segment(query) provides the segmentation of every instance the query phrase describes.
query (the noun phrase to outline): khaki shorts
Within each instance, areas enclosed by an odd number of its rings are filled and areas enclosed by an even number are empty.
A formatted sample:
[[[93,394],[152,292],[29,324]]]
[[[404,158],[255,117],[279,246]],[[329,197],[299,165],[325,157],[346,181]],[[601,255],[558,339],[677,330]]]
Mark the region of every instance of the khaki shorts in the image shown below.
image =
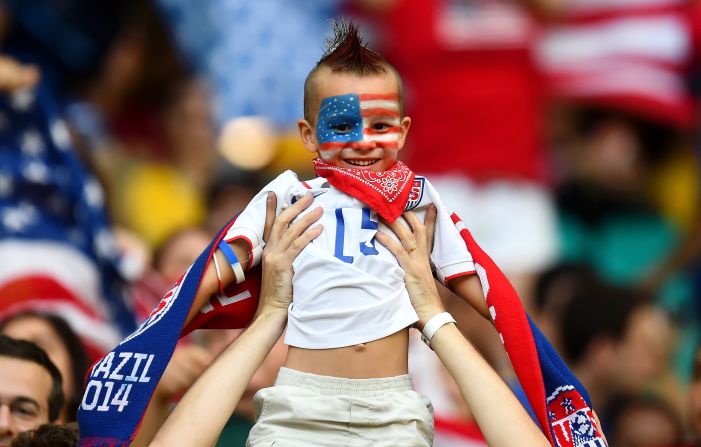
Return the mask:
[[[313,375],[282,367],[274,386],[260,390],[253,399],[257,422],[250,432],[247,447],[297,447],[314,446],[335,447],[339,446],[406,447],[431,447],[433,440],[433,411],[430,401],[413,390],[411,379],[408,375],[387,378],[369,379],[350,379]]]

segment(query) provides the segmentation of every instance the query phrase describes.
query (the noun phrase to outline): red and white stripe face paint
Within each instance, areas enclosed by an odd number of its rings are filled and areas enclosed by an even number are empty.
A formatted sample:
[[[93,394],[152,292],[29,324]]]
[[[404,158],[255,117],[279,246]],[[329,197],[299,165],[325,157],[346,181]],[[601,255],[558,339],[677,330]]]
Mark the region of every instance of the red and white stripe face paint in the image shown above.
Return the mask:
[[[398,94],[350,94],[332,96],[322,99],[316,127],[319,156],[324,162],[341,167],[381,171],[389,169],[395,163],[402,135],[400,107]]]

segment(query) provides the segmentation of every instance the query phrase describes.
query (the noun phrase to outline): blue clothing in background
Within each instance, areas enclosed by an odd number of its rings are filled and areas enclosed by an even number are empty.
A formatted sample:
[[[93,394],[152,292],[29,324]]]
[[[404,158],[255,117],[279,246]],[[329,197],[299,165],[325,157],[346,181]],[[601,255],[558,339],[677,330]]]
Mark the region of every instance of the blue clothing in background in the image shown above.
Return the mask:
[[[240,116],[261,116],[271,119],[277,126],[292,126],[303,113],[303,84],[307,75],[322,55],[325,36],[329,35],[329,19],[336,15],[343,0],[261,0],[253,2],[246,0],[158,0],[170,23],[178,42],[197,72],[204,76],[212,89],[216,118],[219,124]]]

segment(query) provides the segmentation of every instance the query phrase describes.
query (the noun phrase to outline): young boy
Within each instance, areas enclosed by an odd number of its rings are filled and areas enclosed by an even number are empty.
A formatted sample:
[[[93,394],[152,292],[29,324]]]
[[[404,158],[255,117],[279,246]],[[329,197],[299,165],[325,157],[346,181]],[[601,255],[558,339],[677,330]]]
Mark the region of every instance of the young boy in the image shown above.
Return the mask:
[[[285,341],[289,346],[287,359],[274,387],[262,390],[256,396],[258,420],[250,435],[248,445],[263,445],[274,440],[287,445],[306,445],[312,440],[319,445],[342,445],[352,438],[363,444],[371,442],[383,445],[432,445],[433,429],[431,402],[414,392],[407,372],[408,329],[418,320],[404,287],[404,274],[393,255],[373,239],[378,229],[391,233],[378,217],[392,223],[406,210],[412,209],[421,219],[432,202],[438,213],[432,259],[438,278],[488,316],[470,253],[439,197],[425,178],[415,175],[396,158],[405,141],[412,120],[402,114],[402,86],[398,73],[383,59],[363,45],[353,24],[336,25],[334,40],[305,83],[305,119],[297,123],[304,146],[319,156],[314,162],[318,178],[301,182],[291,170],[282,174],[262,190],[239,216],[226,236],[244,269],[260,262],[267,195],[272,190],[277,196],[277,213],[310,191],[316,204],[323,209],[322,232],[294,261],[294,298],[290,309]],[[241,281],[244,273],[240,269],[236,278]]]

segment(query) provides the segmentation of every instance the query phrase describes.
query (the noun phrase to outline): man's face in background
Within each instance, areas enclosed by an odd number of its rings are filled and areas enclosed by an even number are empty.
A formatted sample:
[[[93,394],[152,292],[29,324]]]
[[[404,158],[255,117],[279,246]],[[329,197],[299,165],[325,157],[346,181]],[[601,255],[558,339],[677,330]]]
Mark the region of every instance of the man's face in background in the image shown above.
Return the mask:
[[[18,433],[32,429],[49,422],[49,398],[52,386],[52,378],[48,371],[40,365],[30,361],[0,355],[0,447],[7,447]]]

